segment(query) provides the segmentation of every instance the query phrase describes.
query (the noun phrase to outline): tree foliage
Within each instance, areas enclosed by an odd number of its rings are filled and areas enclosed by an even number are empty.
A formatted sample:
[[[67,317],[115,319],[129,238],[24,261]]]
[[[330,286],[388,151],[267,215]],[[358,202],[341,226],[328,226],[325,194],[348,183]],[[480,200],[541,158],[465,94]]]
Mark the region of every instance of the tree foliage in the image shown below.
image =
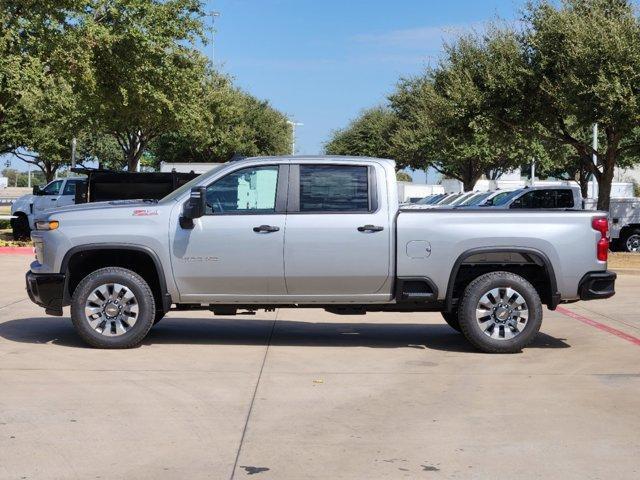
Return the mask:
[[[183,128],[160,136],[152,146],[153,155],[156,162],[174,162],[178,161],[201,162],[226,162],[235,155],[247,156],[264,155],[281,155],[288,151],[291,140],[291,130],[284,115],[272,107],[268,102],[259,100],[247,93],[234,87],[229,79],[210,72],[203,92],[199,99],[197,110],[197,118]]]
[[[286,152],[290,136],[285,117],[268,104],[234,88],[230,80],[212,72],[207,60],[197,48],[206,42],[203,3],[199,0],[0,0],[0,153],[13,152],[42,169],[49,178],[71,159],[71,138],[78,138],[78,163],[99,162],[106,167],[136,169],[141,160],[147,163],[156,160],[156,155],[170,155],[171,151],[157,147],[164,144],[177,149],[172,159],[227,159],[237,152],[249,155]]]
[[[636,48],[640,40],[640,23],[630,2],[622,0],[565,0],[558,6],[544,0],[529,4],[524,20],[527,27],[522,34],[503,32],[501,36],[518,38],[505,56],[504,44],[485,36],[483,42],[489,52],[488,61],[479,68],[479,75],[473,80],[484,92],[486,110],[508,130],[522,132],[557,148],[563,145],[574,149],[573,158],[585,169],[594,175],[599,185],[599,208],[608,209],[611,186],[615,167],[635,163],[639,150],[638,128],[640,113],[638,79],[640,75],[640,51]],[[592,149],[591,133],[594,122],[599,126],[599,149]],[[589,159],[595,154],[598,162],[594,165]]]
[[[421,168],[431,164],[445,175],[462,180],[468,189],[481,174],[491,176],[504,169],[536,159],[543,172],[579,181],[585,194],[588,175],[594,175],[599,185],[599,208],[607,210],[615,167],[623,167],[638,163],[640,152],[640,23],[632,2],[625,0],[564,0],[560,3],[543,0],[536,0],[528,4],[519,29],[501,25],[490,25],[481,33],[464,35],[446,47],[442,62],[419,77],[401,81],[396,92],[390,96],[390,105],[397,118],[390,139],[391,149],[400,164]],[[592,148],[592,127],[598,125],[598,149]],[[339,131],[329,145],[347,133]],[[379,150],[387,156],[387,148]],[[357,119],[347,130],[358,124]]]
[[[385,107],[376,107],[365,111],[356,119],[351,122],[345,129],[335,131],[330,141],[325,144],[325,150],[327,154],[340,155],[369,156],[387,158],[391,158],[391,133],[394,127],[395,116],[391,110]]]

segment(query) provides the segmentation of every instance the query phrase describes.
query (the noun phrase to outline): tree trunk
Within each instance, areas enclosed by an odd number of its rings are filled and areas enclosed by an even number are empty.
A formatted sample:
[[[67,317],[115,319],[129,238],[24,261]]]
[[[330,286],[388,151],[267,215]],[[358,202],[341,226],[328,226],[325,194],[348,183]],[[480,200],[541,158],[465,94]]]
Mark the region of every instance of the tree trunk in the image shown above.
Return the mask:
[[[467,192],[472,191],[479,178],[478,176],[477,178],[467,179],[463,181],[463,188],[465,192]]]
[[[54,166],[51,162],[47,161],[45,161],[44,160],[42,169],[45,176],[46,182],[47,183],[51,182],[55,178],[55,174],[57,170],[57,166]]]
[[[578,181],[580,188],[581,192],[581,196],[584,200],[588,197],[589,191],[588,192],[589,186],[589,179],[590,175],[588,169],[581,167],[578,170]]]
[[[602,173],[597,180],[598,180],[598,199],[597,206],[598,210],[609,211],[612,184],[616,162],[616,153],[613,148],[609,148],[605,155],[604,161],[602,162],[603,168]]]
[[[148,139],[143,135],[141,131],[139,131],[133,134],[127,134],[126,139],[116,134],[116,137],[122,149],[127,165],[127,169],[129,172],[133,172],[137,171],[140,160],[147,147]]]

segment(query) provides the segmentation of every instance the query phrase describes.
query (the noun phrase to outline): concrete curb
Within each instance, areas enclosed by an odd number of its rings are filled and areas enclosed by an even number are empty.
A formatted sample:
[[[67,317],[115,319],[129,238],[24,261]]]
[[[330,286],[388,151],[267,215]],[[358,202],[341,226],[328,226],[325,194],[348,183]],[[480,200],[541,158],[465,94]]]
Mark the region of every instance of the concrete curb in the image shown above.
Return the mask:
[[[0,255],[33,255],[34,251],[34,247],[0,247]]]

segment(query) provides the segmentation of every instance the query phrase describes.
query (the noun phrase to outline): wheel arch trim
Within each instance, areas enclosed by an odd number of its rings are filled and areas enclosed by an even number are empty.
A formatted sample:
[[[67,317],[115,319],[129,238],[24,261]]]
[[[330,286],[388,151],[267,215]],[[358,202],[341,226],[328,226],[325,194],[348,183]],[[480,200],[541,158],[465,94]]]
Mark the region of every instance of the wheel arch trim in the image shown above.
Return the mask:
[[[556,308],[560,301],[560,294],[558,293],[557,280],[553,266],[548,256],[543,252],[534,248],[526,247],[480,247],[467,250],[458,256],[451,271],[447,287],[445,301],[445,307],[446,311],[450,311],[453,303],[453,291],[456,279],[460,269],[465,260],[474,255],[490,253],[514,253],[525,254],[539,260],[545,271],[547,277],[550,283],[551,297],[548,307],[552,310]]]
[[[86,252],[93,252],[103,250],[123,250],[134,251],[146,254],[150,257],[156,269],[158,276],[158,282],[160,289],[161,296],[160,300],[166,312],[170,308],[172,301],[171,295],[169,294],[163,265],[156,252],[147,246],[135,244],[119,243],[98,243],[92,244],[78,245],[73,247],[66,252],[60,266],[60,273],[67,274],[70,260],[75,254]]]

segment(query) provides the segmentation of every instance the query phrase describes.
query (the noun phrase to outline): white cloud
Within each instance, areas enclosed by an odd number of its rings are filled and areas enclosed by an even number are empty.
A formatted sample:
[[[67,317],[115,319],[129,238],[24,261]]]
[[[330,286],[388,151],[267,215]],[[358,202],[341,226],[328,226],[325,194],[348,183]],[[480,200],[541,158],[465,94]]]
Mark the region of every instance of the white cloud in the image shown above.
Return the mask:
[[[359,43],[385,47],[408,49],[441,49],[443,43],[466,32],[472,31],[478,25],[472,24],[448,24],[450,25],[433,26],[429,26],[407,29],[392,30],[388,32],[359,34],[353,37],[355,41]]]

